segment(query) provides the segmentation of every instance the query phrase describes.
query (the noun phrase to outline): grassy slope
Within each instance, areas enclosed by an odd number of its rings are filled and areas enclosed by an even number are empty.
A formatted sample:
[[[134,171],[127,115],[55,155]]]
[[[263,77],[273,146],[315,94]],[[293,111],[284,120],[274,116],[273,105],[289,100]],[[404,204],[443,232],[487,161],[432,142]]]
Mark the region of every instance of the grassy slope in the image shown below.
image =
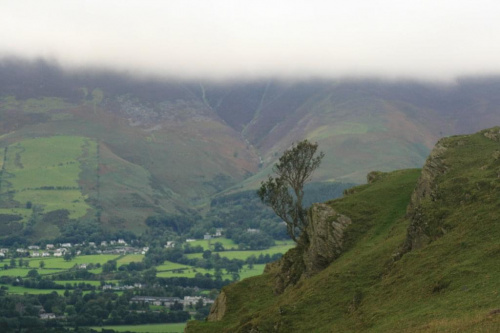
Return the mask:
[[[68,209],[70,218],[78,218],[84,216],[91,208],[86,201],[86,197],[82,192],[79,185],[80,174],[84,168],[83,163],[87,167],[96,168],[95,153],[95,142],[79,136],[56,136],[48,138],[30,139],[18,142],[7,147],[1,193],[5,196],[7,192],[11,192],[13,202],[17,203],[18,207],[14,211],[6,208],[2,209],[2,205],[11,204],[7,202],[0,202],[0,212],[7,214],[17,213],[27,219],[31,214],[31,209],[23,209],[28,201],[42,209],[44,213],[60,209]],[[89,156],[83,157],[83,149],[84,145]],[[45,187],[57,188],[52,190],[42,189]]]
[[[405,239],[408,222],[403,217],[418,174],[415,170],[394,172],[374,184],[359,187],[356,193],[330,203],[339,211],[353,218],[354,223],[348,238],[351,248],[321,273],[300,283],[280,296],[272,296],[272,276],[267,274],[226,287],[228,313],[221,322],[191,323],[189,332],[243,331],[252,326],[263,332],[277,331],[286,332],[352,332],[365,330],[376,332],[399,331],[475,331],[496,332],[500,327],[500,315],[490,315],[491,311],[500,307],[500,267],[498,263],[500,230],[498,226],[500,201],[498,178],[500,159],[492,157],[499,148],[498,142],[491,141],[479,134],[467,137],[451,138],[453,148],[448,150],[446,160],[451,167],[448,173],[440,179],[440,199],[426,207],[429,216],[438,216],[448,232],[424,248],[410,252],[394,263],[392,256]]]

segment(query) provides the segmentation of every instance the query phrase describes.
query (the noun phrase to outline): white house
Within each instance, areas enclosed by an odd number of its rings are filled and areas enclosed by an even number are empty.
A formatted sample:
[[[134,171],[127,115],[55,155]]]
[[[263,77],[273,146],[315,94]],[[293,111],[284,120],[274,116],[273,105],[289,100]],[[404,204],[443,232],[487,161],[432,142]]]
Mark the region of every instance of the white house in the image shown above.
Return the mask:
[[[31,245],[33,246],[29,246],[28,249],[31,250],[38,250],[41,248],[39,246]]]
[[[73,246],[72,245],[71,243],[65,243],[61,244],[61,247],[65,248],[69,248]]]
[[[40,257],[40,253],[38,252],[32,252],[31,255],[31,257]]]
[[[46,247],[47,250],[52,249],[54,249],[54,245],[52,244],[47,244]]]
[[[50,257],[50,253],[46,252],[43,252],[42,255],[42,257]]]
[[[204,240],[209,240],[213,237],[211,235],[207,233],[207,234],[204,235]]]
[[[51,319],[55,319],[56,317],[54,313],[44,313],[40,314],[40,319],[45,320]]]
[[[126,245],[127,244],[123,239],[119,239],[118,242],[118,244],[121,244]]]

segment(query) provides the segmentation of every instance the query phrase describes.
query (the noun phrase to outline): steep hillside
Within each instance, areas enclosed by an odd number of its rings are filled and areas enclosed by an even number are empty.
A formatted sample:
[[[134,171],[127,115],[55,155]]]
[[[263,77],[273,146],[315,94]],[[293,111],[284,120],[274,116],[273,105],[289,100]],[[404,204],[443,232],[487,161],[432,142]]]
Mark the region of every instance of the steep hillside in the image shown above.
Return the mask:
[[[422,170],[406,170],[389,173],[375,173],[370,175],[371,184],[351,189],[346,197],[327,203],[327,208],[315,208],[328,214],[313,214],[313,229],[309,228],[307,236],[297,248],[288,252],[278,263],[268,266],[267,273],[229,286],[223,289],[209,317],[209,322],[190,322],[186,332],[386,332],[391,331],[420,332],[456,331],[465,332],[497,332],[500,328],[500,267],[499,263],[500,209],[500,127],[472,135],[451,137],[440,140]],[[328,247],[333,255],[325,259],[325,251],[316,245],[325,243],[331,238],[337,253]],[[313,265],[320,257],[331,263],[321,270],[321,265]]]

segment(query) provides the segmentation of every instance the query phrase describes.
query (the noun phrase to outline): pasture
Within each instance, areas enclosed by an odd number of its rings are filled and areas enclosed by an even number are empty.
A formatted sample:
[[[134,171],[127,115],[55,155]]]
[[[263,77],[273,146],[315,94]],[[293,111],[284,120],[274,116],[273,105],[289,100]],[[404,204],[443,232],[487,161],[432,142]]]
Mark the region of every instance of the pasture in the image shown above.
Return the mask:
[[[218,238],[214,238],[209,240],[198,240],[191,242],[185,244],[189,244],[192,247],[201,246],[205,250],[214,250],[214,244],[218,242],[222,244],[225,249],[228,250],[232,249],[237,250],[238,246],[233,240],[222,237]]]
[[[268,249],[262,250],[235,251],[228,251],[214,252],[221,256],[230,259],[236,259],[245,260],[253,255],[254,256],[259,257],[261,254],[265,256],[267,253],[271,256],[275,254],[280,253],[284,254],[291,248],[295,246],[294,241],[276,241],[276,245]],[[194,253],[185,255],[189,258],[202,258],[203,253]]]
[[[44,212],[65,209],[69,211],[69,218],[78,218],[84,216],[90,207],[86,202],[87,197],[81,193],[79,181],[82,170],[81,161],[85,155],[95,157],[96,153],[96,143],[86,138],[77,136],[54,136],[49,137],[30,139],[15,143],[7,147],[7,151],[3,164],[4,169],[9,175],[8,184],[3,180],[2,192],[13,191],[13,199],[23,205],[28,202],[43,208]],[[20,211],[22,215],[26,221],[27,212]]]

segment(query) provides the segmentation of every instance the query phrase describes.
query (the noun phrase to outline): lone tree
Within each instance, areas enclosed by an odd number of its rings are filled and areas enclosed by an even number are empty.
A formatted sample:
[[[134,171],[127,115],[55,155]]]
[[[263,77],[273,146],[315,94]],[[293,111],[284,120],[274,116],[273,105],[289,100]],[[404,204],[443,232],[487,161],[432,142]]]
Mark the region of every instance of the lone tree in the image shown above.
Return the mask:
[[[286,223],[289,236],[296,242],[299,234],[304,230],[308,223],[306,209],[302,207],[304,193],[303,189],[304,185],[311,177],[314,170],[318,168],[325,153],[321,152],[315,156],[318,147],[318,143],[312,143],[305,139],[284,152],[279,161],[273,168],[276,177],[269,176],[268,180],[261,183],[261,186],[257,193],[263,203],[271,207],[278,216]]]

